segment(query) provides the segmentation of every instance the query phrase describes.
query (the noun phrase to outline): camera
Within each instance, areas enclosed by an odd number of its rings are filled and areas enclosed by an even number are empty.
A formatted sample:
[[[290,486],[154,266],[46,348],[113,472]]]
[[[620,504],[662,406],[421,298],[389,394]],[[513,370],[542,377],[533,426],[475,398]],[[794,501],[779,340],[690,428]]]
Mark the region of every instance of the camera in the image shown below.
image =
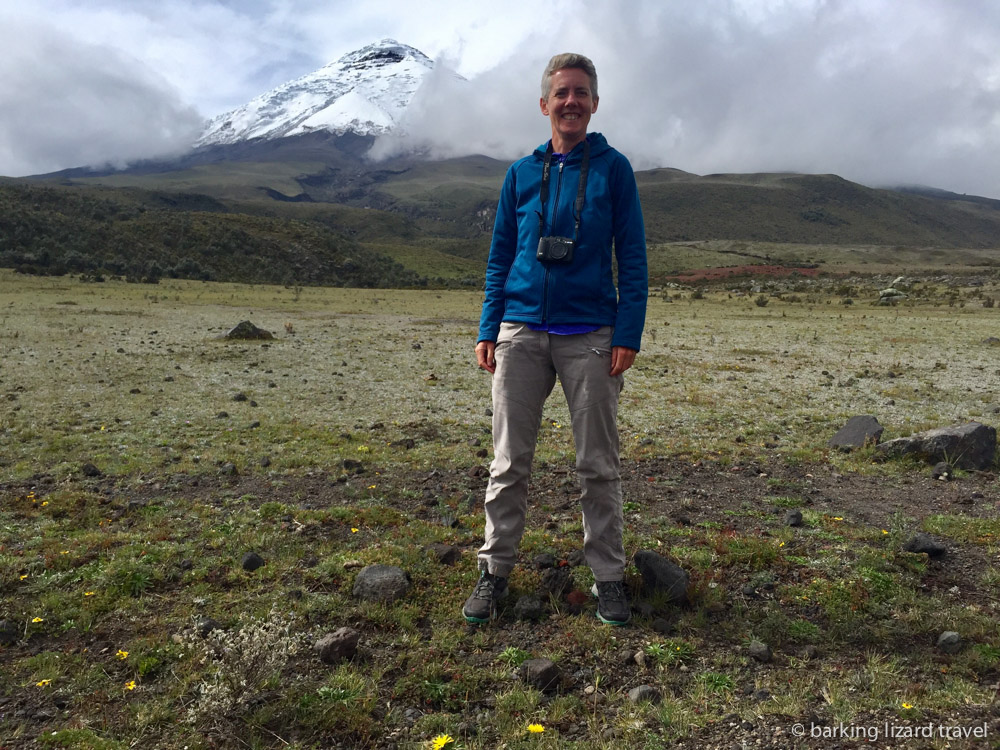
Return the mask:
[[[572,262],[575,243],[573,239],[565,237],[546,236],[539,239],[536,257],[539,261],[555,263],[568,263]]]

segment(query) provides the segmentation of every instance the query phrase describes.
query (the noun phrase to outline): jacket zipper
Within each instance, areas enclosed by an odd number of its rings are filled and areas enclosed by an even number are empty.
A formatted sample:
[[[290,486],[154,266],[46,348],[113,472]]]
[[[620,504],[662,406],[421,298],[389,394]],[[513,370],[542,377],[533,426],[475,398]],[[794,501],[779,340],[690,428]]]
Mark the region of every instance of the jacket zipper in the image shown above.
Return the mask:
[[[561,189],[563,169],[565,164],[565,159],[559,161],[557,180],[557,186],[555,196],[553,203],[550,224],[550,232],[554,231],[556,214],[558,206],[559,196]],[[542,326],[547,324],[549,305],[548,287],[549,277],[549,269],[546,265],[543,287],[543,311]]]

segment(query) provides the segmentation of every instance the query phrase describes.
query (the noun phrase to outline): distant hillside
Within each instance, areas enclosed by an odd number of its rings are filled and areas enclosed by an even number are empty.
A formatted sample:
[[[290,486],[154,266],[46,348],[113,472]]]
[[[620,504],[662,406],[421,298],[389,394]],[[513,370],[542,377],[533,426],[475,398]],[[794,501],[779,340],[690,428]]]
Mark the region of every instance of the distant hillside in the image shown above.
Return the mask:
[[[303,136],[204,148],[175,161],[138,164],[125,171],[71,170],[8,183],[2,194],[4,215],[0,222],[0,264],[27,266],[74,251],[65,267],[76,270],[83,255],[95,268],[121,269],[118,259],[154,261],[163,272],[191,275],[193,268],[214,278],[241,279],[262,274],[299,283],[360,285],[481,282],[498,195],[507,163],[480,156],[434,161],[412,156],[373,163],[364,158],[372,138],[315,133]],[[840,246],[880,246],[911,254],[929,250],[1000,248],[1000,201],[925,188],[873,189],[830,175],[772,174],[694,175],[671,168],[636,173],[650,244],[715,241]]]
[[[649,235],[661,241],[717,239],[852,245],[912,245],[941,248],[1000,247],[1000,201],[983,198],[972,200],[952,194],[916,195],[892,190],[868,188],[833,175],[763,174],[694,176],[671,169],[637,173]]]
[[[96,188],[71,188],[10,182],[0,185],[0,266],[38,274],[82,273],[94,278],[109,274],[151,283],[164,276],[195,279],[369,287],[408,286],[420,283],[419,276],[384,256],[361,248],[359,244],[321,223],[237,212],[204,195]]]

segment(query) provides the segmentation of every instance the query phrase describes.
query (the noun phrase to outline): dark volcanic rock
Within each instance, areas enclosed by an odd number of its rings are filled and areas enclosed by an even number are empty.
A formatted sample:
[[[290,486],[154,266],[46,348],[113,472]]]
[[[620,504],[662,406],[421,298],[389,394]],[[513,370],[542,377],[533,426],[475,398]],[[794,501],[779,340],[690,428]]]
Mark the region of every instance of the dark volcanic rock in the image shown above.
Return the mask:
[[[394,602],[406,595],[411,585],[408,575],[400,567],[376,564],[367,567],[360,571],[355,581],[353,592],[354,596],[363,600],[390,603]]]
[[[852,417],[847,422],[828,442],[829,447],[837,448],[848,451],[857,448],[861,448],[871,444],[878,444],[884,431],[883,427],[873,415],[861,415]]]
[[[453,546],[442,543],[433,543],[426,548],[431,551],[439,563],[446,565],[454,565],[460,558],[461,554],[461,550]]]
[[[241,561],[241,565],[244,570],[250,572],[257,570],[265,565],[265,561],[260,555],[253,551],[250,551],[244,555]]]
[[[994,462],[996,451],[996,428],[976,422],[970,422],[965,424],[935,429],[880,444],[877,449],[884,458],[896,458],[909,455],[913,455],[929,463],[948,462],[955,468],[970,470],[985,470],[990,468]]]
[[[224,335],[226,339],[241,340],[270,340],[275,337],[268,331],[259,328],[249,321],[242,321]]]
[[[946,654],[957,654],[962,648],[962,640],[958,632],[951,631],[942,632],[937,641],[937,647]]]
[[[529,685],[544,692],[554,691],[558,686],[561,679],[561,673],[557,666],[551,661],[547,659],[534,659],[525,661],[521,666],[520,671],[522,680]]]
[[[541,619],[545,611],[544,606],[540,598],[534,595],[526,595],[519,598],[514,608],[514,616],[520,620],[524,620],[535,621]]]
[[[756,640],[751,642],[748,648],[748,652],[751,657],[757,661],[763,663],[767,663],[771,661],[772,657],[772,649],[766,644]]]
[[[649,702],[653,704],[659,704],[662,699],[661,694],[653,686],[647,685],[641,685],[629,691],[628,698],[632,703]]]
[[[634,563],[642,576],[644,589],[647,593],[660,592],[665,592],[668,596],[669,601],[683,603],[687,601],[687,590],[689,583],[689,577],[688,573],[671,561],[664,558],[655,552],[643,550],[635,554]]]
[[[903,547],[904,551],[915,553],[925,553],[932,558],[938,558],[942,556],[947,552],[947,548],[928,535],[923,533],[917,533],[906,542]]]

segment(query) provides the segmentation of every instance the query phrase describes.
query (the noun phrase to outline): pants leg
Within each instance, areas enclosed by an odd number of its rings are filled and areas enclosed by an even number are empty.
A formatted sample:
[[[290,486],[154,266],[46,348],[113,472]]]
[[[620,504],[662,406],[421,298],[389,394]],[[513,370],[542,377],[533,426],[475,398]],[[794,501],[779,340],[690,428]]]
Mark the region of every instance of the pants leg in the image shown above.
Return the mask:
[[[496,365],[492,386],[494,458],[490,468],[490,477],[485,500],[485,542],[478,555],[480,567],[495,575],[508,577],[513,569],[526,518],[528,485],[544,402],[553,389],[556,375],[550,356],[548,334],[533,331],[523,324],[504,323],[498,336],[495,353]]]
[[[581,501],[584,524],[584,553],[597,581],[621,580],[624,575],[626,560],[622,537],[624,528],[620,474],[619,439],[617,424],[618,399],[623,383],[623,376],[610,377],[612,328],[604,327],[592,333],[566,337],[552,336],[553,360],[569,405],[576,448],[576,466],[581,488]]]

